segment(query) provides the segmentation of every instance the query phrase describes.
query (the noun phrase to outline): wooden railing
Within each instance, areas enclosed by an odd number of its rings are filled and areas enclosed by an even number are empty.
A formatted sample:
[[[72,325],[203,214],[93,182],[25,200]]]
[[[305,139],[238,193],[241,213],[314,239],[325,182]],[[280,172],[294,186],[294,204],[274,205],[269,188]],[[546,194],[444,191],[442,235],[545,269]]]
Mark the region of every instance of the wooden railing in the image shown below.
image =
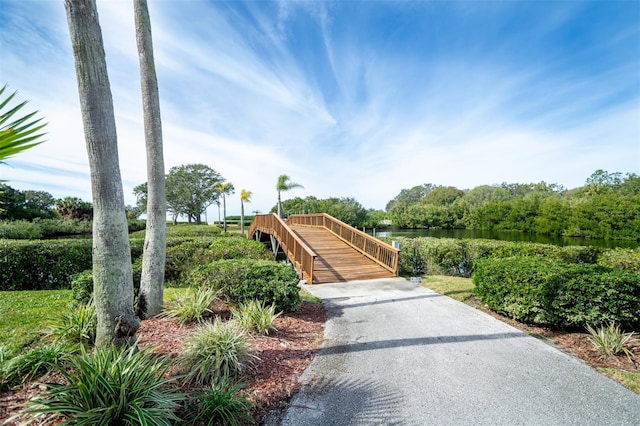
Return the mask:
[[[331,216],[324,213],[319,214],[292,215],[287,219],[287,223],[294,225],[324,227],[358,251],[391,272],[397,274],[399,258],[399,250]]]
[[[313,268],[316,255],[289,227],[284,221],[275,214],[268,214],[256,215],[248,230],[248,238],[253,238],[258,231],[274,236],[277,241],[289,260],[300,274],[301,278],[305,280],[311,285],[313,282]]]

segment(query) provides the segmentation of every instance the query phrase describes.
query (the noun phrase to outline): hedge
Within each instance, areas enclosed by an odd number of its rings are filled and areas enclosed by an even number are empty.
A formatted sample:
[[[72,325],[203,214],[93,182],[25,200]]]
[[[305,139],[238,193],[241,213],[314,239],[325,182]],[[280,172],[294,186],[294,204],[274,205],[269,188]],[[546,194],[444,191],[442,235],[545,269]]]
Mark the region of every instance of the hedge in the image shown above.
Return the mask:
[[[640,274],[610,268],[595,264],[577,263],[571,264],[554,259],[547,259],[536,257],[510,257],[477,260],[472,278],[476,294],[490,309],[500,312],[520,321],[546,325],[572,327],[583,327],[588,324],[593,326],[615,321],[632,328],[640,326]]]
[[[272,261],[249,259],[232,259],[216,261],[195,268],[189,275],[189,281],[194,286],[209,286],[221,290],[224,296],[233,303],[239,304],[252,299],[275,305],[277,310],[286,311],[295,311],[301,303],[298,286],[299,280],[297,273],[290,265],[286,265]]]

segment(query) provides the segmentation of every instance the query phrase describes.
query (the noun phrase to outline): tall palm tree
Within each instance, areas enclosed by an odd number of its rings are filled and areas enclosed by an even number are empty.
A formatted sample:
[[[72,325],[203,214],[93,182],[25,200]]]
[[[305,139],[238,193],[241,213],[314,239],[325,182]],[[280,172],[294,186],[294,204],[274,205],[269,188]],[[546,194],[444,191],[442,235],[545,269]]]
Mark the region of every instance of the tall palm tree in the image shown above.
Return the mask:
[[[93,220],[93,274],[94,290],[93,294],[97,317],[96,347],[107,347],[113,344],[120,345],[134,343],[139,325],[133,306],[134,298],[130,246],[121,175],[119,165],[115,116],[106,63],[102,34],[95,0],[64,0],[74,58],[85,138],[89,162],[94,211]]]
[[[244,189],[242,189],[240,194],[241,208],[241,233],[245,234],[244,233],[244,202],[249,203],[251,202],[252,192]]]
[[[233,194],[235,190],[234,185],[230,182],[217,182],[214,187],[216,192],[217,192],[222,196],[223,200],[223,228],[224,232],[227,232],[226,213],[226,194]]]
[[[0,90],[0,163],[12,156],[20,152],[35,146],[43,142],[41,138],[45,133],[37,133],[45,127],[47,123],[39,124],[42,119],[33,119],[37,112],[33,112],[21,117],[13,117],[26,105],[27,101],[22,102],[4,113],[4,111],[15,96],[17,92],[11,94],[2,99],[7,86],[5,85]]]
[[[162,311],[165,264],[166,260],[166,215],[167,211],[162,132],[158,86],[154,60],[150,19],[146,0],[134,0],[135,27],[140,69],[147,166],[147,199],[146,207],[147,219],[140,288],[137,311],[139,318],[144,319],[158,315]]]
[[[283,218],[282,204],[281,199],[281,192],[290,190],[296,188],[305,188],[299,184],[294,182],[290,182],[290,178],[287,174],[283,174],[278,177],[277,185],[276,186],[278,197],[277,201],[278,215],[281,218]]]

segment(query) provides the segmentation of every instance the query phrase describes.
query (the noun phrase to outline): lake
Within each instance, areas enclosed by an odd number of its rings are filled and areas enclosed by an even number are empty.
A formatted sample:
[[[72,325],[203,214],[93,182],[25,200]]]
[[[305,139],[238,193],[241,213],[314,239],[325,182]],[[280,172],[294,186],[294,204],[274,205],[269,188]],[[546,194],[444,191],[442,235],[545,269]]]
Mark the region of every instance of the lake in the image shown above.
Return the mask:
[[[408,237],[425,237],[446,238],[469,239],[491,239],[521,242],[528,242],[557,245],[562,246],[572,245],[593,246],[605,248],[635,248],[640,247],[640,242],[636,241],[620,240],[604,240],[575,237],[557,237],[526,233],[517,231],[489,231],[458,229],[387,229],[374,232],[376,237],[393,237],[397,236]],[[372,229],[366,229],[367,234],[373,235]]]

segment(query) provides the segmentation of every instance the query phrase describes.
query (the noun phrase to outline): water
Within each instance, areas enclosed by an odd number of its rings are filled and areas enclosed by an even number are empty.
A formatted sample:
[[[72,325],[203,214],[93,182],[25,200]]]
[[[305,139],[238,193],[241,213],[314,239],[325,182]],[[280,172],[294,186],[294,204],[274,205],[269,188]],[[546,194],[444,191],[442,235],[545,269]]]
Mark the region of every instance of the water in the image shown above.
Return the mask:
[[[528,242],[557,245],[562,246],[572,245],[593,246],[604,248],[635,248],[640,247],[640,241],[616,240],[604,240],[575,237],[557,237],[513,231],[488,231],[461,229],[386,229],[383,231],[376,231],[375,236],[380,237],[394,237],[399,236],[412,238],[413,237],[458,238],[456,239],[490,239],[520,242]],[[366,229],[367,234],[373,234],[372,229]]]

